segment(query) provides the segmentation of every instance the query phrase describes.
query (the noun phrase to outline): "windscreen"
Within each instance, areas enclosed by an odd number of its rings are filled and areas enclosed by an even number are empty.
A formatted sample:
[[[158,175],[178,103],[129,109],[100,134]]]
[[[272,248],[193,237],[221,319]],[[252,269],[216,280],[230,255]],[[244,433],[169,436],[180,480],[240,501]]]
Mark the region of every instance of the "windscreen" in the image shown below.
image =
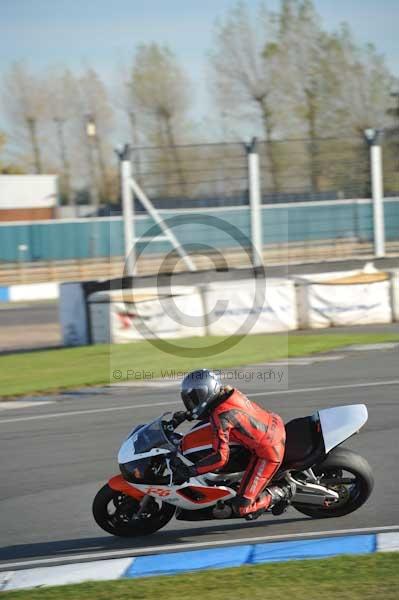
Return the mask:
[[[134,446],[135,454],[140,454],[148,452],[155,448],[159,448],[168,449],[174,452],[175,448],[171,442],[169,441],[164,432],[162,424],[162,417],[142,428],[131,436]]]

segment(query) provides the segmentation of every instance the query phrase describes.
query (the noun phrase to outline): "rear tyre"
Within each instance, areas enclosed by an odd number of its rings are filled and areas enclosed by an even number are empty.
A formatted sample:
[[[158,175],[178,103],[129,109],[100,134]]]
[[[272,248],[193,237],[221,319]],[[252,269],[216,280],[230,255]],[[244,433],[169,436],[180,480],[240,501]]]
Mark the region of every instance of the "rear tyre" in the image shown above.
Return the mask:
[[[103,530],[113,535],[121,537],[133,537],[151,534],[165,526],[171,519],[175,512],[175,507],[169,504],[162,502],[158,503],[153,497],[142,514],[138,517],[136,515],[139,508],[139,502],[133,498],[111,488],[107,483],[99,491],[94,499],[92,507],[93,515],[96,522]]]
[[[352,513],[362,506],[368,499],[374,487],[374,480],[371,468],[367,461],[361,456],[350,450],[343,448],[338,448],[329,454],[321,464],[313,468],[314,473],[320,478],[320,483],[339,493],[340,498],[337,502],[324,507],[301,504],[293,502],[292,506],[305,515],[315,518],[325,518],[340,517]]]

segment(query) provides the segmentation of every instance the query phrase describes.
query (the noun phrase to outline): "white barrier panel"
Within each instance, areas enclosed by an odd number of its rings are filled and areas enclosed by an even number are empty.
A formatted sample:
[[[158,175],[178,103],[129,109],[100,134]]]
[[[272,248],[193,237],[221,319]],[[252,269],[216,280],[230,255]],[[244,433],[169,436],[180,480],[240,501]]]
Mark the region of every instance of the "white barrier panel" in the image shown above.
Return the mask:
[[[399,321],[399,272],[395,270],[392,274],[391,283],[391,298],[393,318],[394,321]]]
[[[236,282],[220,285],[211,285],[205,289],[205,303],[209,312],[208,319],[208,332],[213,335],[251,334],[292,330],[297,328],[297,317],[295,287],[294,283],[288,280],[257,279]]]
[[[59,296],[59,283],[40,283],[38,284],[14,285],[9,287],[9,302],[19,302],[37,300],[57,299]]]
[[[254,334],[294,330],[298,328],[318,328],[336,326],[387,323],[399,318],[399,274],[395,274],[391,282],[387,273],[363,270],[340,273],[339,279],[332,273],[317,275],[318,282],[298,279],[266,279],[219,282],[197,286],[175,286],[172,290],[168,288],[146,288],[94,293],[89,299],[93,343],[123,343],[146,338],[173,338],[207,335]],[[86,317],[83,293],[80,284],[63,284],[61,288],[61,319],[64,341],[68,346],[88,343],[86,332]]]
[[[390,280],[373,283],[336,285],[330,284],[306,284],[306,292],[307,326],[314,328],[320,328],[332,326],[357,325],[369,324],[388,323],[392,321],[392,313],[390,297]]]
[[[395,552],[399,551],[399,532],[385,532],[387,533],[377,534],[377,552]]]
[[[202,298],[197,288],[182,286],[172,290],[145,288],[141,289],[107,292],[98,292],[91,295],[89,299],[93,343],[126,343],[141,339],[166,338],[175,338],[195,336],[201,336],[205,335]]]
[[[80,283],[64,283],[60,285],[59,316],[64,346],[77,346],[89,344],[88,334],[88,330],[85,299],[82,287]]]
[[[142,339],[164,338],[169,339],[193,336],[247,334],[292,330],[297,328],[295,289],[294,283],[287,280],[271,280],[266,283],[263,279],[243,281],[196,287],[180,286],[172,290],[166,289],[147,288],[130,290],[115,290],[111,292],[97,292],[91,295],[89,299],[93,343],[125,343]]]

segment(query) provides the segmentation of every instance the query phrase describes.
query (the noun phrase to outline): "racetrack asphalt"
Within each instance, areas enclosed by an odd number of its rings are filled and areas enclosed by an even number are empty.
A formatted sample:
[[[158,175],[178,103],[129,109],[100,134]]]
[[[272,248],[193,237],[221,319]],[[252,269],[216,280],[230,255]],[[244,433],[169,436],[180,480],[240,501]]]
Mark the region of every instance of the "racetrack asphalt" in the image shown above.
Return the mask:
[[[389,527],[399,525],[398,481],[399,397],[399,351],[397,347],[388,349],[332,353],[326,357],[294,360],[288,367],[288,386],[276,387],[255,379],[240,382],[240,388],[257,402],[278,413],[286,420],[312,413],[319,408],[365,402],[369,411],[369,420],[358,436],[352,438],[344,445],[363,455],[372,465],[375,476],[375,489],[367,504],[357,512],[338,519],[312,520],[291,508],[281,517],[265,516],[252,523],[239,520],[190,523],[172,520],[165,529],[148,537],[123,540],[108,535],[96,526],[91,514],[91,505],[94,495],[110,476],[118,472],[116,457],[121,441],[135,424],[147,422],[165,411],[180,409],[177,385],[166,383],[162,385],[94,388],[36,400],[37,405],[18,404],[0,411],[0,570],[8,564],[35,558],[93,555],[101,551],[111,552],[122,549],[138,554],[146,548],[235,541],[262,537],[363,528]]]
[[[61,335],[58,312],[58,302],[54,301],[39,301],[37,302],[0,304],[0,353],[17,351],[18,350],[58,346],[61,344]]]

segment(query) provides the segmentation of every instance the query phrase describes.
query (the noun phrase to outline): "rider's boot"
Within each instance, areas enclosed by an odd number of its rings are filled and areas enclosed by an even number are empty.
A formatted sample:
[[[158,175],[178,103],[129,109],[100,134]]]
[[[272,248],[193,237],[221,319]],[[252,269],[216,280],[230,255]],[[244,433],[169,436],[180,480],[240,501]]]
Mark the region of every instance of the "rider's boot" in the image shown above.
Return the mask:
[[[296,487],[294,483],[288,483],[280,486],[275,485],[266,488],[255,503],[251,505],[250,510],[245,516],[246,520],[255,520],[269,509],[271,509],[272,514],[277,515],[282,514],[288,507],[292,498],[296,491]]]
[[[286,511],[291,502],[292,497],[296,494],[296,487],[295,483],[291,482],[280,487],[278,486],[271,486],[277,488],[277,492],[274,499],[272,501],[270,506],[272,514],[276,516],[280,515]]]

